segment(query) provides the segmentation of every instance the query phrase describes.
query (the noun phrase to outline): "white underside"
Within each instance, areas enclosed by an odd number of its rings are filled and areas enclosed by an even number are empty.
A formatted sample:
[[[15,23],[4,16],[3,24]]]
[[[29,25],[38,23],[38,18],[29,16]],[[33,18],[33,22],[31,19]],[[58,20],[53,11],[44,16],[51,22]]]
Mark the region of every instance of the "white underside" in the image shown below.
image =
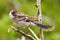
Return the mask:
[[[18,23],[14,23],[20,27],[26,27],[30,25],[36,25],[34,23],[30,22],[19,21]]]

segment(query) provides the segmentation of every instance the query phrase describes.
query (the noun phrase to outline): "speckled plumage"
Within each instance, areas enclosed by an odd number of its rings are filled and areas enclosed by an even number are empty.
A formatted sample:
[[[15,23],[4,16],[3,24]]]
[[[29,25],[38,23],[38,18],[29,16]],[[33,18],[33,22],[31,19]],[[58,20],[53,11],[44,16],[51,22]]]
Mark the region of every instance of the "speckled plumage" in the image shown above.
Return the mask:
[[[13,22],[15,24],[20,27],[26,27],[30,25],[31,24],[32,25],[36,25],[41,28],[46,29],[51,29],[52,27],[53,26],[43,24],[39,24],[41,23],[35,18],[30,16],[28,16],[22,13],[17,12],[16,10],[12,10],[11,12],[10,10],[9,17]]]

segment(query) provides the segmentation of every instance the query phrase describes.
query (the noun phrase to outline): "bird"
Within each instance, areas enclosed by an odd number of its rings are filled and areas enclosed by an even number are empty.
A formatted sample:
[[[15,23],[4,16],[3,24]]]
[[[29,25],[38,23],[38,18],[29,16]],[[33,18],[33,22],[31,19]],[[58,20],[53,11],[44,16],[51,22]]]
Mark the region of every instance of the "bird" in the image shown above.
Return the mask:
[[[45,30],[49,30],[54,29],[54,27],[50,25],[44,24],[42,24],[38,21],[39,20],[34,17],[26,15],[22,13],[15,10],[11,10],[9,13],[9,18],[11,19],[13,23],[20,27],[24,27],[24,28],[30,25],[36,25],[40,28],[44,29]]]

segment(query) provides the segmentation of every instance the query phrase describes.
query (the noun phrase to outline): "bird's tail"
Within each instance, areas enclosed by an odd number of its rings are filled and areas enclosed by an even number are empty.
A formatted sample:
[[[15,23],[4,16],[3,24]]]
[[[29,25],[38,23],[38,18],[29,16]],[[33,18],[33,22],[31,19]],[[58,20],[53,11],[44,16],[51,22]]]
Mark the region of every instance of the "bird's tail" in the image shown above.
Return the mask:
[[[34,24],[35,24],[39,27],[46,31],[51,31],[56,27],[52,26],[45,24],[39,24],[41,23],[34,22]]]

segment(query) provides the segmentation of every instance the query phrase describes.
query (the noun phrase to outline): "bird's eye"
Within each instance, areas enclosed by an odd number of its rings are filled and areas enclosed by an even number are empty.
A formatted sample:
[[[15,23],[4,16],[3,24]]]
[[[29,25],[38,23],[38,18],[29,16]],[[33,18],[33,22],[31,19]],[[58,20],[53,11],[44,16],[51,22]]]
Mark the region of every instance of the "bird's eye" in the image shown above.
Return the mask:
[[[17,11],[16,10],[12,10],[12,12],[11,12],[13,16],[16,15]]]
[[[15,16],[16,16],[16,12],[12,12],[12,15]]]
[[[16,12],[12,12],[12,15],[16,14],[14,13]]]

